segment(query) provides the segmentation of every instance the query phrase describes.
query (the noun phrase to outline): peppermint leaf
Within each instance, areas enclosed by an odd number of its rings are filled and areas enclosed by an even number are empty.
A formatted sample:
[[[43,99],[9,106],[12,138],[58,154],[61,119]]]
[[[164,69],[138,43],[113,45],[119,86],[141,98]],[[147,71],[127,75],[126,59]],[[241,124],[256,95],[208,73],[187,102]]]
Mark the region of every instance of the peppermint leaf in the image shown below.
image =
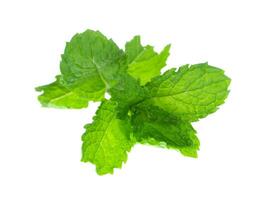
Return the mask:
[[[218,68],[208,65],[208,63],[200,63],[202,64],[190,65],[192,66],[187,65],[180,67],[178,71],[174,69],[169,70],[162,75],[155,78],[146,86],[149,91],[151,96],[147,101],[154,105],[159,107],[175,115],[181,119],[191,121],[196,121],[201,118],[203,118],[217,110],[219,105],[223,104],[229,92],[228,87],[230,83],[230,79],[224,74],[224,71]]]
[[[214,112],[223,104],[229,93],[230,78],[225,75],[223,70],[204,63],[183,66],[178,69],[171,69],[160,75],[161,69],[166,65],[166,61],[169,55],[170,45],[168,45],[158,54],[151,45],[142,46],[140,36],[136,36],[130,41],[125,44],[125,53],[111,40],[98,31],[86,30],[85,32],[75,35],[67,44],[60,65],[61,74],[56,77],[56,81],[50,84],[35,88],[42,93],[38,98],[41,104],[46,107],[65,108],[86,108],[89,101],[98,101],[102,102],[96,113],[92,123],[85,126],[86,130],[82,137],[82,161],[95,164],[97,173],[101,175],[113,172],[115,168],[120,168],[127,159],[127,155],[131,148],[136,142],[158,146],[179,151],[186,156],[197,157],[200,144],[195,131],[190,123],[205,117]],[[104,98],[107,91],[111,97],[108,101]]]
[[[113,168],[121,168],[123,162],[126,162],[127,158],[127,153],[131,148],[133,144],[131,140],[130,136],[132,132],[130,124],[128,119],[122,120],[116,118],[116,103],[111,101],[103,101],[103,102],[96,113],[92,123],[85,126],[86,131],[82,138],[83,142],[82,151],[82,162],[90,162],[96,165],[97,174],[102,175],[108,173],[113,173]]]
[[[42,86],[37,87],[35,91],[43,92],[38,98],[39,102],[45,107],[62,108],[75,108],[73,109],[86,108],[88,105],[88,101],[91,100],[95,101],[99,101],[103,99],[104,90],[101,90],[91,94],[89,97],[89,95],[83,96],[76,92],[65,87],[61,82],[62,81],[61,76],[56,76],[56,81],[50,84]]]
[[[169,55],[170,45],[167,45],[159,54],[155,52],[153,47],[148,45],[144,47],[141,44],[140,40],[140,36],[135,36],[130,42],[126,43],[125,50],[127,59],[128,69],[128,73],[134,77],[140,80],[141,85],[145,85],[148,82],[154,77],[160,75],[160,72],[163,67],[166,66],[166,61]]]
[[[167,148],[178,150],[183,154],[187,156],[193,157],[197,157],[197,151],[199,148],[199,141],[196,136],[196,132],[193,128],[189,122],[184,121],[180,120],[176,117],[169,113],[157,107],[143,104],[143,105],[135,108],[134,113],[132,117],[132,121],[134,136],[138,142],[142,143],[146,143]]]
[[[107,39],[104,35],[97,31],[88,30],[80,34],[76,34],[66,46],[60,65],[60,67],[65,86],[70,89],[82,94],[85,96],[89,96],[93,93],[102,91],[108,88],[112,85],[112,81],[120,70],[124,57],[124,54],[111,39]]]

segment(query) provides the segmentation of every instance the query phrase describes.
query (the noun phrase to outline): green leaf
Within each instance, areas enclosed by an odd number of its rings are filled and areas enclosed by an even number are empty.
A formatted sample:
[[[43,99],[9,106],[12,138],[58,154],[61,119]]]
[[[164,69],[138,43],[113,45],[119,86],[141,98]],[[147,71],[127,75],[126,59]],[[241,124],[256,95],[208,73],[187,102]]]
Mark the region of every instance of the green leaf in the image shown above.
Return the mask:
[[[159,54],[154,51],[153,47],[148,45],[144,47],[141,45],[140,36],[135,36],[131,41],[127,42],[125,46],[125,50],[126,58],[128,66],[128,73],[134,77],[135,78],[140,80],[141,85],[145,85],[148,82],[154,77],[160,75],[160,72],[162,68],[166,65],[166,61],[169,55],[170,45],[167,45]]]
[[[60,67],[65,86],[73,91],[77,91],[85,96],[88,95],[89,97],[93,93],[99,92],[104,90],[112,85],[112,81],[116,75],[120,70],[122,61],[124,60],[124,54],[111,39],[107,39],[104,35],[97,31],[88,30],[80,34],[76,34],[66,46],[60,65]]]
[[[229,92],[228,87],[230,83],[230,79],[224,74],[224,71],[218,68],[208,65],[208,63],[200,63],[202,64],[190,65],[192,66],[187,65],[180,67],[178,71],[174,69],[169,70],[162,75],[155,78],[146,86],[150,93],[150,98],[146,101],[171,113],[183,120],[192,121],[196,121],[201,118],[206,117],[207,115],[216,111],[219,105],[223,104]]]
[[[50,84],[42,86],[36,88],[36,90],[43,93],[37,97],[39,101],[44,107],[65,108],[86,108],[88,105],[88,101],[91,100],[97,101],[98,100],[102,100],[103,98],[104,90],[95,92],[96,93],[91,93],[91,96],[83,96],[78,93],[75,92],[66,88],[66,87],[62,85],[61,80],[61,76],[56,76],[56,81]]]
[[[132,63],[139,54],[144,51],[144,47],[141,45],[141,41],[140,36],[135,36],[133,39],[125,44],[125,51],[127,63],[128,64]]]
[[[132,118],[133,131],[135,139],[139,142],[168,148],[178,150],[184,155],[192,157],[197,157],[197,151],[199,148],[199,141],[196,136],[196,132],[193,128],[189,122],[184,121],[180,120],[176,117],[169,113],[155,106],[148,105],[144,105],[135,107]]]
[[[90,162],[96,165],[96,169],[98,174],[102,175],[108,173],[113,173],[113,168],[121,168],[123,162],[126,162],[127,158],[127,153],[132,147],[133,143],[130,137],[132,132],[130,124],[128,119],[122,120],[116,118],[116,103],[111,101],[104,101],[101,105],[96,113],[96,115],[93,119],[93,123],[89,124],[85,126],[86,131],[82,138],[83,142],[82,151],[82,162]]]
[[[123,73],[122,73],[117,76],[115,80],[115,84],[110,88],[109,92],[111,95],[112,100],[116,101],[118,104],[118,110],[117,108],[118,116],[119,118],[123,118],[127,115],[128,111],[132,105],[136,104],[144,100],[147,96],[148,95],[148,91],[144,87],[140,86],[139,81],[135,79],[131,76],[127,74]]]
[[[168,45],[158,54],[151,45],[142,46],[140,36],[136,36],[130,41],[125,44],[125,53],[111,40],[98,31],[87,30],[84,32],[76,35],[67,43],[63,54],[61,58],[60,67],[61,74],[56,77],[56,81],[47,85],[37,87],[36,90],[43,93],[37,97],[41,104],[46,107],[67,108],[86,108],[89,101],[102,101],[91,123],[84,126],[86,130],[82,137],[82,161],[95,164],[97,173],[101,175],[113,172],[114,168],[120,168],[127,159],[127,155],[131,148],[136,142],[154,145],[179,151],[185,156],[196,157],[200,144],[195,131],[191,123],[216,111],[226,98],[229,92],[230,79],[226,76],[222,70],[204,63],[193,65],[185,65],[177,69],[170,69],[161,76],[161,69],[166,65],[166,61],[169,55],[170,45]],[[110,100],[104,99],[105,92],[110,92]]]

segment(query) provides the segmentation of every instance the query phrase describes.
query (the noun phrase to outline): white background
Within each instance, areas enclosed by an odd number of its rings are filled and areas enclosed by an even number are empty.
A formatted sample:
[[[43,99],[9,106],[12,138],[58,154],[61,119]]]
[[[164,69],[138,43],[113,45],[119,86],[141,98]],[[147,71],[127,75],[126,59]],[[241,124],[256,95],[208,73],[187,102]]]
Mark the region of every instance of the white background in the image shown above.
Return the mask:
[[[109,1],[91,0],[84,1],[28,0],[0,0],[0,158],[0,200],[11,200],[84,199],[156,199],[174,199],[189,200],[202,199],[209,200],[248,199],[267,200],[267,125],[266,121],[267,55],[267,8],[266,1],[252,0],[195,1],[189,0],[182,1],[172,0],[156,1],[134,0]],[[88,28],[99,30],[116,41],[121,48],[133,35],[140,34],[144,44],[153,44],[158,51],[167,43],[172,43],[171,55],[167,66],[177,67],[183,64],[209,61],[210,64],[223,68],[232,79],[230,95],[225,104],[214,114],[193,124],[202,143],[198,159],[187,158],[174,151],[147,146],[136,145],[129,155],[128,161],[121,170],[115,170],[115,175],[97,176],[93,165],[80,163],[81,136],[84,130],[83,125],[90,122],[98,104],[91,104],[87,110],[61,110],[42,108],[36,99],[37,95],[33,87],[51,82],[59,71],[60,54],[63,52],[65,44],[75,33],[83,31]]]

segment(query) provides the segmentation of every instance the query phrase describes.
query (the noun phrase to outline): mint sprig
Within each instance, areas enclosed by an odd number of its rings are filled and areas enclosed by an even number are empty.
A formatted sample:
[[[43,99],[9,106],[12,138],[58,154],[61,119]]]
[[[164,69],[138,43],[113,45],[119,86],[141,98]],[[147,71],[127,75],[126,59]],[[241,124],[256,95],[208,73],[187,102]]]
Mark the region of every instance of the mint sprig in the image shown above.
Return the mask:
[[[43,93],[37,98],[44,107],[67,108],[79,109],[87,107],[90,101],[98,101],[102,102],[97,111],[92,123],[84,126],[86,130],[82,137],[82,161],[95,164],[97,173],[101,175],[113,172],[114,168],[121,168],[123,162],[127,161],[127,154],[136,143],[147,144],[174,149],[181,152],[184,156],[196,157],[199,149],[199,141],[191,122],[197,121],[216,111],[228,96],[230,80],[222,70],[206,63],[191,65],[184,65],[178,69],[172,68],[161,75],[161,69],[166,65],[166,61],[169,55],[170,45],[166,46],[159,54],[150,45],[142,46],[140,36],[136,36],[125,45],[125,50],[121,50],[112,40],[107,38],[98,31],[86,30],[85,32],[75,35],[66,45],[65,51],[61,58],[60,68],[61,74],[56,76],[56,81],[48,85],[37,87],[36,90]],[[104,98],[106,91],[112,96],[109,100]]]

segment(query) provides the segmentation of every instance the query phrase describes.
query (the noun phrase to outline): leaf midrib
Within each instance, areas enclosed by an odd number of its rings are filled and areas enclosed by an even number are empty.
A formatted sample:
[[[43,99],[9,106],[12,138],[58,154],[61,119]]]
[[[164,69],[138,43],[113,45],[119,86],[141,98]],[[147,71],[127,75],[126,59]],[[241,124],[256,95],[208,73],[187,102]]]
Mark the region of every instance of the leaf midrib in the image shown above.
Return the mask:
[[[102,143],[108,132],[108,130],[110,127],[114,119],[114,115],[115,117],[114,113],[111,119],[108,123],[108,125],[103,134],[101,138],[98,147],[97,145],[97,149],[94,155],[94,159],[92,160],[95,160],[97,154],[100,148],[101,145],[102,147]]]

